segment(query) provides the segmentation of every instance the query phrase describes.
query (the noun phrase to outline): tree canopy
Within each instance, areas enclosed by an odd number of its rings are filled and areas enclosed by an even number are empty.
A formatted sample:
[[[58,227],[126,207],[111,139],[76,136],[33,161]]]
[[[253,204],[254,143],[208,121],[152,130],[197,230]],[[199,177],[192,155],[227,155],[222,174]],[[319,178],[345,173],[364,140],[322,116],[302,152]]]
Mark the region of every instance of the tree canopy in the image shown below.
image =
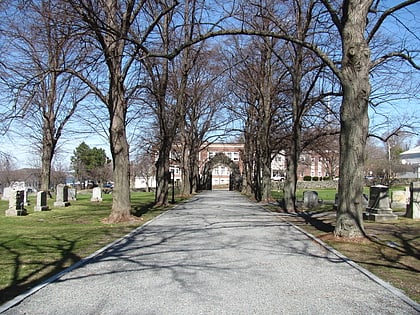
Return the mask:
[[[74,151],[71,160],[72,166],[76,174],[76,177],[80,180],[90,179],[101,180],[102,178],[100,172],[106,165],[109,162],[106,156],[105,150],[100,148],[95,147],[91,148],[83,141]]]

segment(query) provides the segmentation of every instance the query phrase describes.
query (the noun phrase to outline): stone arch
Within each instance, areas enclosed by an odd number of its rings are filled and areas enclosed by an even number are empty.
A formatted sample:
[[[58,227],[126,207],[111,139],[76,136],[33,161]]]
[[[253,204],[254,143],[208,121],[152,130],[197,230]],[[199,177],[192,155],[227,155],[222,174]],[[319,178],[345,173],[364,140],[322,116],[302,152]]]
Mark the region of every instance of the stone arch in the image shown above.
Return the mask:
[[[214,157],[209,160],[204,166],[201,178],[201,189],[206,190],[212,190],[212,171],[215,166],[220,165],[224,165],[230,168],[231,172],[229,178],[229,190],[240,190],[242,183],[242,176],[238,164],[233,161],[227,156],[223,153],[217,153]]]

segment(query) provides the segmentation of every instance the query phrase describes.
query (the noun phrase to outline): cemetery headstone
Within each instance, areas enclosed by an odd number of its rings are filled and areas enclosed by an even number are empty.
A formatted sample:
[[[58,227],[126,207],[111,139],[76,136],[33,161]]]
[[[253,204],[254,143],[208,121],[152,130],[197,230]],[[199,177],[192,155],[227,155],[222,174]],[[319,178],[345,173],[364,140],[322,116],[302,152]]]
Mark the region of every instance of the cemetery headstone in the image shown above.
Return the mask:
[[[318,198],[318,193],[315,191],[304,191],[303,196],[303,203],[304,207],[309,208],[313,208],[317,206],[319,201]]]
[[[406,209],[407,201],[406,191],[404,190],[396,190],[392,192],[391,204],[391,208],[394,209]]]
[[[68,199],[72,201],[78,200],[77,199],[77,192],[76,188],[68,188]]]
[[[54,206],[57,207],[66,207],[70,205],[69,201],[68,200],[68,186],[67,186],[63,184],[59,184],[57,185],[56,194],[56,201],[54,202]]]
[[[47,193],[44,191],[40,191],[37,193],[36,206],[34,207],[34,211],[44,211],[49,210],[49,208],[47,204]]]
[[[2,196],[2,200],[9,200],[11,189],[11,187],[4,187]]]
[[[28,205],[27,196],[27,191],[26,187],[25,182],[21,181],[14,181],[16,182],[11,182],[11,184],[10,186],[12,190],[19,191],[23,191],[23,202],[26,207]]]
[[[406,216],[413,219],[420,219],[420,182],[412,182],[410,185],[410,202]]]
[[[12,189],[10,193],[9,200],[9,207],[6,211],[6,216],[17,216],[26,215],[27,213],[25,208],[24,207],[24,191],[16,190]]]
[[[376,186],[371,186],[368,207],[366,208],[367,212],[363,215],[365,219],[379,222],[384,222],[398,219],[397,215],[393,214],[392,209],[390,206],[389,196],[388,194],[389,190],[387,186],[381,185],[374,185]]]
[[[91,200],[93,202],[101,202],[102,200],[102,191],[100,187],[94,187],[93,190]]]

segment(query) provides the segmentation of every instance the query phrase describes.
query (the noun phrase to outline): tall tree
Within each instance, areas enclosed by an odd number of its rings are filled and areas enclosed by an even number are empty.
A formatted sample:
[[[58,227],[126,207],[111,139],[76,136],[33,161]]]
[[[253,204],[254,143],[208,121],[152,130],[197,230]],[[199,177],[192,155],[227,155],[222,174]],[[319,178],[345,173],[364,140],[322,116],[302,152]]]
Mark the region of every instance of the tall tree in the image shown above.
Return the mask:
[[[93,46],[97,48],[98,56],[105,64],[108,81],[98,86],[97,82],[101,82],[103,73],[98,72],[96,77],[88,77],[92,70],[98,69],[96,64],[91,65],[85,73],[72,69],[74,74],[83,80],[106,106],[110,119],[109,133],[115,185],[114,185],[112,210],[108,220],[112,222],[126,221],[130,219],[131,215],[130,191],[129,186],[129,148],[126,133],[126,119],[128,103],[127,99],[128,89],[126,85],[127,76],[134,58],[131,48],[127,43],[132,24],[138,14],[141,5],[136,6],[135,1],[127,1],[123,2],[103,0],[99,1],[76,1],[69,1],[75,17],[79,18],[80,26],[86,30],[86,34],[94,42]],[[86,39],[86,44],[90,42]]]
[[[80,36],[73,28],[73,21],[67,16],[61,16],[55,1],[44,0],[46,1],[27,1],[25,6],[16,5],[12,3],[8,10],[11,15],[4,18],[9,22],[5,34],[8,39],[7,83],[15,105],[9,108],[9,112],[5,114],[7,118],[16,121],[18,133],[22,136],[28,135],[32,142],[41,153],[41,189],[47,192],[50,186],[52,161],[60,139],[79,103],[85,99],[87,93],[76,79],[64,72],[65,66],[76,66],[82,62],[86,54],[78,45]],[[54,22],[60,19],[60,23]]]
[[[338,31],[342,46],[341,68],[332,67],[340,81],[343,92],[343,98],[340,117],[341,128],[340,137],[340,174],[338,195],[339,201],[337,213],[337,221],[334,234],[338,236],[349,237],[361,237],[364,233],[362,214],[362,201],[364,170],[364,164],[366,157],[365,149],[368,132],[369,121],[368,117],[369,99],[371,91],[370,76],[372,66],[393,57],[398,57],[406,60],[415,65],[409,55],[399,51],[390,51],[375,61],[371,60],[371,53],[369,45],[384,21],[397,11],[418,2],[418,0],[410,0],[399,3],[393,7],[388,8],[378,15],[377,5],[381,2],[374,2],[370,0],[352,0],[344,1],[341,7],[335,7],[333,2],[322,0],[322,1]],[[372,25],[369,24],[370,11],[376,15]]]

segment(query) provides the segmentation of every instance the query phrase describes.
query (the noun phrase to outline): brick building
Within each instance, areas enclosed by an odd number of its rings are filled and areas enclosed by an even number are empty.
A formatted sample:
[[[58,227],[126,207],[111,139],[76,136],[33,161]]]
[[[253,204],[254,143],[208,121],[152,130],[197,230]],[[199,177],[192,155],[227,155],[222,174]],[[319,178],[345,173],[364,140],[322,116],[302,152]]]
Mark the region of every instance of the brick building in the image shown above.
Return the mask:
[[[241,174],[243,173],[243,167],[242,154],[244,147],[244,143],[207,143],[203,145],[198,157],[200,174],[203,174],[205,168],[207,163],[218,154],[223,154],[237,165]],[[305,176],[318,177],[323,177],[328,176],[327,160],[314,152],[306,152],[301,155],[298,168],[298,180],[303,180]],[[229,180],[232,170],[226,163],[218,163],[212,165],[211,180],[212,186],[219,187],[229,187]],[[286,158],[283,152],[274,156],[271,166],[271,178],[274,180],[285,180]],[[175,181],[181,181],[181,171],[180,167],[177,163],[179,157],[175,148],[171,154],[171,165],[170,169],[174,175]],[[135,188],[144,188],[146,179],[142,178],[136,178]],[[154,177],[149,177],[149,187],[154,187],[156,183]]]

